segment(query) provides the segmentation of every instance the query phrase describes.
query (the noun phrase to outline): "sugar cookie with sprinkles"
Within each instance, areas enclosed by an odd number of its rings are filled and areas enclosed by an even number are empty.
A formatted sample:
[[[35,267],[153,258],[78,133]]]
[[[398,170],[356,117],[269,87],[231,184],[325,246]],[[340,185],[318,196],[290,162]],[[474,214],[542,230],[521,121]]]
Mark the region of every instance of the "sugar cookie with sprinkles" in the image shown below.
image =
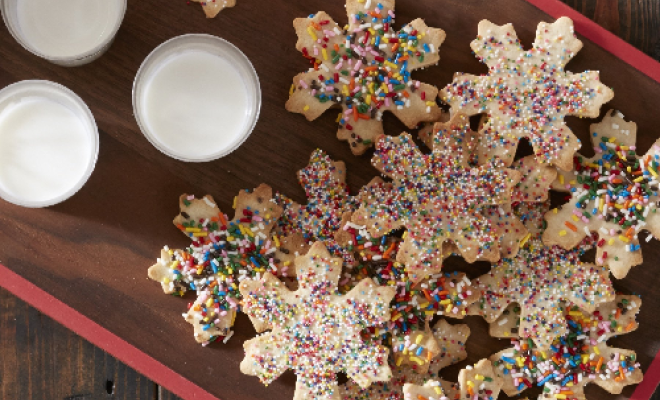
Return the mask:
[[[341,225],[342,214],[355,210],[359,203],[359,196],[351,196],[346,181],[346,164],[342,161],[333,161],[324,151],[317,149],[312,153],[308,166],[298,172],[298,179],[305,192],[307,199],[307,203],[302,205],[279,193],[275,197],[276,203],[283,207],[284,211],[277,225],[276,232],[282,235],[301,234],[306,242],[322,241],[334,256],[343,257],[346,264],[353,264],[355,260],[351,252],[344,249],[337,242],[334,237]]]
[[[235,216],[232,221],[221,211],[211,196],[199,198],[185,194],[180,197],[180,213],[173,222],[191,241],[191,245],[183,250],[164,248],[157,263],[149,268],[148,274],[150,278],[161,283],[165,293],[183,296],[189,290],[196,292],[197,298],[183,317],[193,326],[195,340],[204,345],[221,338],[226,341],[231,337],[233,323],[241,301],[238,285],[242,280],[270,271],[286,275],[286,268],[278,257],[295,250],[286,248],[277,238],[271,239],[270,233],[283,210],[272,201],[272,189],[266,185],[261,185],[252,192],[241,191],[235,199]]]
[[[588,243],[569,251],[557,246],[549,247],[544,245],[541,239],[544,212],[549,209],[549,202],[535,204],[526,204],[528,208],[536,207],[536,212],[527,214],[525,223],[531,234],[529,240],[524,244],[515,258],[501,260],[493,265],[490,272],[476,279],[473,283],[481,295],[481,299],[470,307],[469,313],[482,316],[490,323],[498,319],[511,303],[518,303],[521,307],[519,335],[524,338],[530,338],[540,347],[546,347],[556,338],[565,334],[569,324],[561,311],[562,301],[568,301],[586,312],[592,312],[600,304],[611,301],[615,295],[606,268],[579,261],[580,257],[588,247]],[[506,323],[506,318],[499,323]]]
[[[205,13],[207,18],[213,18],[217,16],[223,9],[233,7],[236,5],[236,0],[188,0],[194,2],[201,3],[203,10]]]
[[[481,259],[495,261],[500,258],[499,237],[484,214],[484,206],[510,203],[512,190],[520,179],[520,173],[506,168],[497,158],[479,167],[468,167],[469,153],[466,136],[469,131],[469,122],[466,115],[458,113],[448,123],[437,123],[432,153],[423,155],[407,132],[397,137],[380,136],[371,163],[393,182],[372,185],[363,197],[362,204],[352,217],[352,222],[365,226],[372,236],[380,237],[391,231],[405,227],[404,241],[397,255],[397,261],[404,263],[410,272],[412,282],[419,282],[429,274],[441,270],[444,257],[443,245],[450,241],[456,246],[457,252],[469,262]]]
[[[174,218],[173,223],[181,232],[192,240],[193,245],[190,249],[212,242],[213,230],[227,224],[238,227],[242,234],[254,239],[250,233],[260,233],[262,239],[272,231],[281,217],[283,210],[273,202],[272,190],[268,185],[262,184],[251,192],[247,190],[240,191],[234,202],[235,215],[234,220],[229,221],[226,215],[221,212],[212,196],[207,195],[199,199],[187,194],[182,195],[179,200],[180,214]],[[294,233],[285,236],[272,238],[276,248],[273,261],[277,264],[282,263],[282,267],[276,272],[282,276],[296,276],[288,273],[288,267],[293,258],[288,254],[298,252],[305,253],[308,249],[296,234]]]
[[[420,385],[412,383],[406,383],[403,388],[404,400],[451,400],[455,399],[486,400],[493,400],[497,399],[501,390],[504,381],[498,377],[490,361],[485,358],[473,366],[469,366],[459,372],[458,384],[453,387],[449,387],[436,380],[432,380]]]
[[[504,380],[503,390],[510,396],[514,396],[533,386],[543,386],[543,393],[538,399],[585,399],[584,388],[591,381],[612,394],[619,394],[625,386],[639,383],[644,378],[634,351],[609,347],[606,342],[610,338],[636,330],[638,326],[636,319],[642,300],[634,295],[617,295],[612,302],[602,304],[592,313],[587,313],[574,306],[566,306],[562,311],[569,322],[569,329],[565,335],[557,339],[547,348],[538,348],[532,340],[512,340],[513,347],[493,355],[491,359],[497,367],[497,372]]]
[[[466,325],[451,325],[442,318],[435,325],[432,330],[441,352],[431,360],[428,371],[422,373],[413,365],[392,366],[392,379],[386,382],[377,382],[366,388],[362,388],[355,383],[350,381],[341,386],[342,400],[403,400],[403,387],[406,382],[421,385],[430,380],[439,380],[448,391],[452,387],[452,383],[440,379],[440,371],[444,368],[467,359],[465,344],[470,334],[470,328]]]
[[[389,304],[394,295],[394,289],[378,286],[370,279],[365,279],[344,296],[339,294],[337,288],[342,266],[341,258],[332,258],[322,242],[315,242],[306,255],[297,257],[295,261],[300,289],[294,292],[288,290],[282,282],[268,271],[259,279],[244,280],[238,287],[243,297],[244,311],[251,317],[271,326],[272,330],[244,343],[245,357],[241,363],[241,371],[247,375],[256,376],[265,384],[269,384],[288,369],[292,369],[297,376],[294,399],[341,399],[336,375],[342,372],[362,387],[367,387],[373,382],[390,380],[392,374],[388,364],[388,351],[384,346],[372,345],[362,340],[360,333],[366,328],[383,324],[390,319]]]
[[[437,64],[439,60],[439,49],[445,38],[445,33],[441,29],[429,28],[422,19],[417,19],[404,26],[399,32],[394,30],[394,0],[346,0],[348,24],[342,28],[324,11],[305,18],[295,19],[294,25],[298,38],[296,47],[313,66],[308,72],[301,73],[294,78],[286,108],[290,112],[301,113],[310,121],[317,118],[330,108],[338,107],[342,110],[338,118],[339,126],[337,137],[343,141],[348,141],[354,154],[362,154],[374,144],[376,138],[383,133],[382,116],[385,111],[389,111],[411,129],[422,121],[436,121],[442,112],[436,103],[438,88],[412,79],[411,74],[414,70]]]
[[[642,263],[642,253],[639,241],[641,231],[647,231],[646,241],[660,236],[660,215],[657,211],[660,200],[658,193],[658,172],[660,168],[660,140],[656,141],[648,152],[639,158],[636,153],[636,142],[637,128],[635,123],[626,121],[620,112],[609,111],[601,122],[591,126],[591,139],[595,152],[593,159],[578,155],[574,158],[574,170],[570,173],[562,172],[553,186],[556,190],[569,191],[570,201],[559,209],[555,209],[546,214],[548,228],[543,237],[544,242],[550,245],[556,244],[568,249],[574,247],[586,236],[593,232],[598,234],[596,263],[609,267],[614,277],[623,279],[632,267]]]
[[[539,164],[534,156],[527,156],[516,161],[511,165],[511,169],[521,172],[521,180],[513,190],[512,202],[495,206],[485,207],[485,213],[500,240],[499,245],[501,257],[512,257],[516,255],[522,242],[527,235],[527,230],[511,209],[511,205],[520,202],[536,202],[543,201],[547,198],[549,189],[557,174],[556,169],[550,165]],[[479,161],[477,149],[478,144],[477,133],[469,129],[466,133],[467,146],[470,156],[469,166],[474,167],[479,166]],[[418,135],[428,148],[432,148],[434,126],[428,124],[420,129]]]
[[[219,226],[225,226],[231,222],[235,224],[258,223],[258,229],[264,231],[271,231],[282,214],[282,208],[273,202],[272,189],[267,185],[263,184],[251,191],[242,190],[234,199],[235,218],[229,222],[225,215],[221,212],[212,196],[207,195],[199,199],[193,195],[183,194],[179,199],[180,213],[173,220],[173,224],[195,243],[207,243],[212,242],[213,230]],[[263,214],[255,217],[253,222],[250,218],[255,214]]]
[[[581,147],[579,141],[564,122],[566,116],[597,118],[602,105],[612,99],[613,91],[601,83],[598,71],[588,71],[578,74],[565,71],[565,65],[582,49],[582,42],[575,36],[572,19],[563,17],[551,24],[543,22],[539,23],[532,50],[524,51],[511,24],[499,26],[487,20],[480,21],[478,28],[478,38],[471,43],[471,48],[480,61],[489,67],[488,75],[456,74],[452,83],[445,87],[440,94],[440,99],[450,105],[452,113],[463,112],[472,115],[484,113],[489,117],[480,131],[479,141],[480,158],[498,156],[509,166],[513,161],[519,141],[524,138],[528,139],[539,162],[552,164],[564,170],[571,170],[574,153]]]

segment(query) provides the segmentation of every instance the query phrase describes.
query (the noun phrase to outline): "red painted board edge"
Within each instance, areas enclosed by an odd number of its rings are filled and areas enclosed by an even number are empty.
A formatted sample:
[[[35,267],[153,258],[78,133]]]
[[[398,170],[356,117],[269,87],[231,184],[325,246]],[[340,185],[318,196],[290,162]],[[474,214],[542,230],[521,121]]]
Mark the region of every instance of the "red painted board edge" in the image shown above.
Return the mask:
[[[555,18],[566,16],[573,20],[576,31],[591,41],[657,82],[660,83],[660,63],[644,53],[614,34],[608,31],[590,19],[575,10],[569,6],[557,0],[525,0]]]
[[[651,364],[645,372],[644,370],[644,379],[636,388],[631,397],[630,400],[649,400],[655,391],[660,381],[660,352],[658,352]]]
[[[219,400],[217,398],[127,342],[27,280],[26,280],[0,263],[0,286],[6,289],[13,294],[98,347],[113,355],[130,367],[143,374],[154,382],[166,387],[177,395],[185,399],[206,400]]]
[[[135,370],[184,399],[207,400],[217,400],[217,398],[117,336],[12,271],[0,264],[0,286],[4,288],[98,347],[106,351]],[[591,41],[635,68],[660,84],[660,64],[653,59],[568,6],[556,0],[525,0],[553,17],[568,16],[574,21],[576,31]],[[636,389],[630,400],[648,400],[660,382],[660,351],[645,373],[644,380]]]

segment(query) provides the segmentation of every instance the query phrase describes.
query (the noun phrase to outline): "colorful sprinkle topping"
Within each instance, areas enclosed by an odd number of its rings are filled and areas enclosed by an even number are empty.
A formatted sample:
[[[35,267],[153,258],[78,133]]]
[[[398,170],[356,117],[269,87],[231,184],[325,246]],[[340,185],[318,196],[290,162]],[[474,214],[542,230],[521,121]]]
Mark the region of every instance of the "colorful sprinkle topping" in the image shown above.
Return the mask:
[[[404,133],[397,137],[384,136],[378,141],[372,164],[384,174],[393,179],[392,183],[373,185],[363,198],[363,203],[352,219],[354,223],[366,226],[371,235],[380,237],[393,230],[405,227],[404,242],[397,256],[397,260],[406,264],[411,274],[410,279],[415,282],[422,280],[426,275],[439,272],[444,258],[443,244],[450,239],[456,245],[457,251],[469,262],[473,262],[478,258],[494,261],[499,259],[499,240],[488,219],[482,212],[482,207],[510,202],[512,190],[520,178],[516,171],[505,169],[500,161],[496,159],[479,167],[469,167],[468,162],[467,136],[469,129],[467,116],[459,113],[447,124],[437,124],[432,153],[427,155],[420,152],[410,135]]]
[[[284,211],[278,223],[277,232],[283,235],[300,232],[308,243],[316,241],[322,241],[334,256],[343,257],[347,264],[353,264],[355,260],[350,252],[345,250],[335,241],[334,236],[340,226],[343,212],[352,212],[358,205],[357,197],[350,196],[346,180],[346,167],[343,162],[331,160],[329,156],[321,150],[317,149],[312,153],[308,166],[298,172],[298,178],[307,196],[308,202],[304,206],[293,201],[284,195],[277,193],[275,199],[276,203],[283,207]]]
[[[540,348],[531,340],[512,340],[513,348],[500,352],[491,358],[505,380],[504,389],[510,397],[534,386],[544,387],[544,396],[539,398],[575,400],[584,398],[584,386],[591,381],[614,393],[619,393],[624,386],[641,382],[642,375],[636,354],[629,350],[611,348],[604,343],[611,337],[630,332],[638,327],[635,318],[641,304],[639,297],[618,295],[615,301],[600,306],[592,313],[585,313],[575,306],[566,307],[562,309],[568,324],[568,330],[565,335],[556,339],[547,347]]]
[[[343,263],[339,258],[330,259],[330,254],[321,242],[315,242],[307,255],[296,259],[300,288],[295,292],[291,292],[276,278],[267,272],[260,280],[247,280],[241,283],[240,290],[244,298],[244,310],[250,317],[265,323],[274,329],[270,332],[245,342],[246,355],[240,369],[245,373],[256,376],[267,385],[288,369],[293,369],[298,378],[294,398],[323,399],[338,395],[337,373],[343,372],[364,388],[374,381],[387,381],[392,377],[388,362],[388,351],[383,347],[364,342],[360,333],[365,328],[382,324],[391,318],[388,305],[394,294],[394,289],[375,286],[371,279],[365,279],[346,295],[338,295],[337,287]]]
[[[175,221],[179,229],[192,240],[191,245],[184,250],[164,249],[158,263],[150,269],[150,277],[156,271],[160,272],[159,280],[167,293],[183,296],[188,290],[195,291],[198,297],[194,304],[189,304],[189,312],[183,315],[195,328],[195,339],[205,345],[218,339],[226,339],[240,305],[241,296],[237,285],[244,279],[258,277],[267,271],[286,275],[276,256],[278,248],[269,236],[270,230],[281,213],[281,209],[270,201],[270,189],[263,184],[253,192],[242,191],[237,198],[236,217],[232,221],[221,211],[209,196],[199,199],[185,195],[181,199],[182,211]],[[254,207],[245,204],[254,203]]]
[[[620,279],[626,276],[631,267],[642,262],[639,236],[640,231],[660,232],[660,215],[656,213],[660,199],[658,192],[658,170],[660,166],[660,142],[656,142],[646,155],[639,158],[636,154],[636,124],[624,120],[623,115],[610,111],[601,123],[591,125],[592,141],[596,155],[592,159],[577,155],[574,160],[574,172],[559,174],[556,188],[570,192],[570,202],[559,210],[554,210],[546,216],[550,227],[543,238],[546,243],[572,247],[584,237],[595,231],[599,236],[597,262],[610,268],[614,276]],[[648,234],[646,241],[653,237]]]

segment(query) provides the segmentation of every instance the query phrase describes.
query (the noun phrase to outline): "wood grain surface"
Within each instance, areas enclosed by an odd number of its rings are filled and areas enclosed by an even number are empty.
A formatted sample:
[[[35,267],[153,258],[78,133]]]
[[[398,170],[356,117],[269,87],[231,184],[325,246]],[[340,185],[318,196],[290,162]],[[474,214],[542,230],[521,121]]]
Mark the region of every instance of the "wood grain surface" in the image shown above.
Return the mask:
[[[146,268],[155,260],[162,245],[181,246],[186,242],[171,224],[179,193],[213,194],[226,213],[237,190],[264,182],[302,202],[304,194],[297,184],[294,172],[303,167],[311,151],[318,147],[347,162],[350,187],[358,188],[376,173],[369,165],[369,156],[353,157],[346,144],[335,140],[334,112],[312,123],[283,109],[292,76],[308,67],[296,50],[291,20],[324,9],[338,21],[345,21],[343,2],[318,0],[263,2],[240,0],[236,8],[222,12],[216,20],[205,20],[198,5],[172,2],[164,9],[157,0],[130,1],[126,19],[110,51],[92,64],[74,69],[59,68],[35,57],[17,45],[3,26],[0,30],[0,87],[22,79],[49,79],[70,87],[89,104],[101,130],[101,148],[97,169],[83,190],[64,204],[44,210],[25,210],[0,201],[0,262],[224,400],[291,399],[294,379],[289,373],[267,389],[238,371],[243,340],[255,334],[246,318],[237,319],[237,335],[226,345],[215,345],[203,350],[192,339],[190,326],[179,317],[188,301],[163,295],[158,285],[146,279]],[[186,164],[164,157],[143,138],[132,116],[130,84],[141,62],[154,47],[173,36],[192,32],[211,33],[232,41],[250,57],[261,78],[264,106],[255,133],[237,152],[221,160],[203,164]],[[176,399],[171,395],[6,292],[0,289],[0,400],[33,399]],[[520,0],[397,0],[398,25],[422,15],[430,26],[442,27],[449,33],[439,66],[416,73],[415,78],[440,86],[449,82],[454,71],[483,73],[486,69],[472,57],[468,45],[476,33],[477,21],[486,17],[497,23],[513,22],[525,46],[531,45],[537,21],[550,19],[534,7]],[[660,86],[593,44],[586,43],[585,49],[569,65],[570,70],[600,69],[603,81],[615,89],[616,98],[611,104],[640,125],[639,146],[644,152],[659,134],[655,117],[660,99]],[[660,60],[660,4],[655,0],[568,0],[564,1],[649,54]],[[615,283],[620,291],[641,293],[644,298],[638,332],[612,340],[611,345],[636,349],[645,368],[660,347],[657,341],[659,302],[652,294],[660,279],[653,269],[660,259],[660,248],[654,243],[643,246],[646,263],[634,269],[626,280]],[[469,363],[505,347],[507,342],[488,338],[485,323],[477,318],[467,318],[473,333],[468,343]],[[474,277],[489,269],[485,264],[469,266],[457,261],[446,268],[464,270]],[[586,392],[594,399],[626,398],[633,388],[626,389],[623,396],[611,396],[592,386]],[[589,122],[570,118],[569,125],[585,140]],[[393,118],[386,118],[386,133],[398,134],[404,127]],[[456,379],[457,367],[445,374],[447,379]]]
[[[156,385],[109,355],[55,322],[4,290],[0,290],[0,399],[94,400],[99,399],[136,400],[155,400],[157,395]]]
[[[593,20],[606,29],[618,35],[631,44],[657,60],[660,60],[660,3],[656,0],[562,0],[562,1]]]

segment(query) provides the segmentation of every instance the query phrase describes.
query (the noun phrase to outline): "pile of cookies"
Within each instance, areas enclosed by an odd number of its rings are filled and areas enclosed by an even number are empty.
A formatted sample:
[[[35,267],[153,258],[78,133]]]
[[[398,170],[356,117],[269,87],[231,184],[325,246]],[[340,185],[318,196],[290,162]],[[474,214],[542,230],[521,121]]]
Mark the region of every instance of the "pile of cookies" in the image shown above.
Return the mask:
[[[165,293],[182,296],[191,290],[197,297],[183,316],[194,328],[194,338],[203,345],[230,339],[237,312],[246,313],[259,335],[246,342],[241,371],[268,384],[290,368],[298,375],[294,399],[403,399],[407,400],[496,399],[501,389],[512,397],[534,386],[543,387],[542,399],[584,399],[583,386],[592,381],[613,394],[643,379],[634,351],[608,347],[607,339],[636,330],[641,298],[615,292],[609,275],[622,280],[632,266],[642,263],[640,233],[647,241],[660,234],[658,186],[660,143],[640,157],[635,148],[636,125],[613,110],[591,127],[592,159],[579,155],[580,142],[563,121],[566,116],[596,118],[614,93],[599,81],[598,72],[570,73],[564,68],[582,47],[569,18],[539,24],[532,50],[523,49],[512,26],[481,21],[471,50],[490,70],[484,77],[458,73],[443,90],[412,79],[413,70],[437,64],[445,33],[417,19],[395,31],[394,0],[347,0],[348,24],[341,27],[324,11],[295,21],[299,49],[313,67],[295,77],[285,109],[314,119],[331,108],[340,107],[338,138],[348,142],[354,155],[375,147],[371,164],[382,174],[352,196],[346,184],[346,165],[318,149],[298,175],[308,200],[302,205],[264,185],[236,196],[233,220],[221,211],[211,196],[199,197],[183,194],[174,224],[192,241],[187,249],[164,248],[148,276],[161,284]],[[449,324],[444,318],[461,319],[470,315],[481,316],[490,324],[490,335],[511,340],[511,347],[460,371],[458,383],[441,380],[440,369],[465,359],[469,327]],[[493,263],[489,273],[471,280],[466,274],[443,270],[443,261],[451,255]],[[383,135],[382,115],[389,110],[411,129],[420,127],[417,141],[408,132],[397,136]],[[549,190],[566,191],[570,200],[560,208],[550,209]],[[516,159],[520,139],[527,139],[535,154]],[[582,254],[595,247],[596,263],[581,262]],[[478,131],[471,130],[469,116],[483,115]],[[349,382],[340,385],[336,376],[345,372]]]

